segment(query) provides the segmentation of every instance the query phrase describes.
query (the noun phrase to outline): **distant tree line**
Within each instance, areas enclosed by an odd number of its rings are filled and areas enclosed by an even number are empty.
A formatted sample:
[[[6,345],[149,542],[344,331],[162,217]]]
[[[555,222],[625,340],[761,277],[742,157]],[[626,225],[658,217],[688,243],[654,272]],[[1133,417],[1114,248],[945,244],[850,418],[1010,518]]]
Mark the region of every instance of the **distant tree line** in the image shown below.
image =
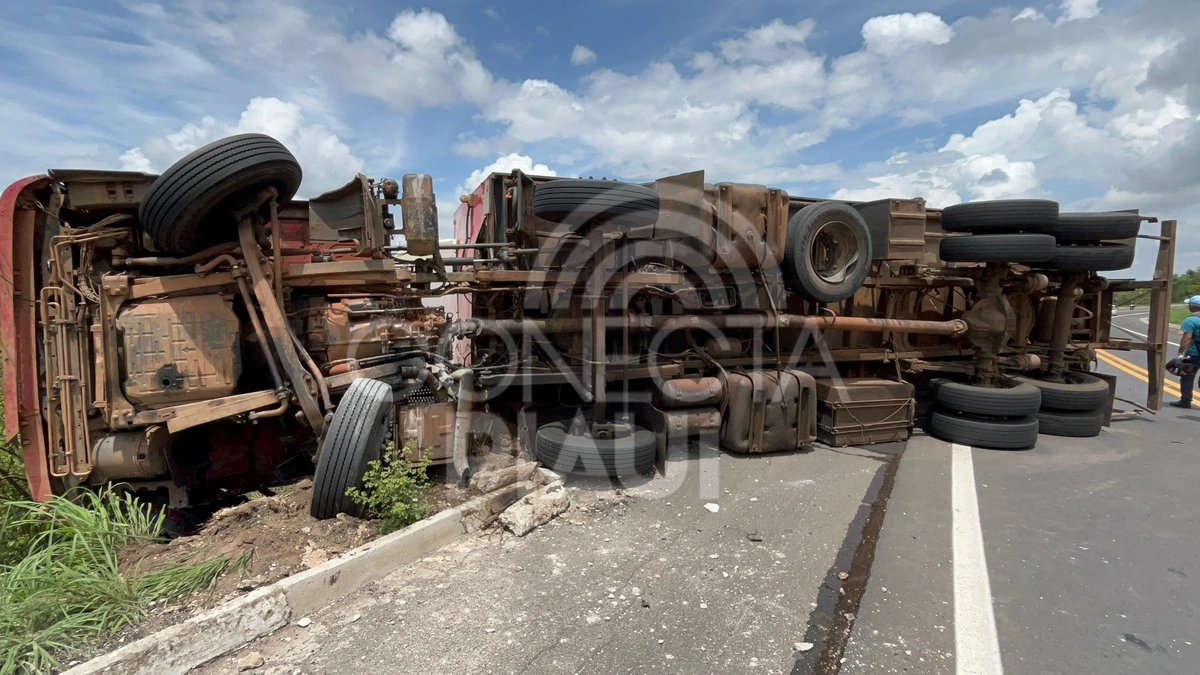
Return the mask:
[[[1191,296],[1200,295],[1200,268],[1190,269],[1183,273],[1174,275],[1174,280],[1172,296],[1172,303],[1181,303]],[[1150,290],[1136,290],[1134,291],[1123,291],[1114,294],[1114,303],[1118,305],[1126,305],[1132,302],[1142,304],[1149,303]]]

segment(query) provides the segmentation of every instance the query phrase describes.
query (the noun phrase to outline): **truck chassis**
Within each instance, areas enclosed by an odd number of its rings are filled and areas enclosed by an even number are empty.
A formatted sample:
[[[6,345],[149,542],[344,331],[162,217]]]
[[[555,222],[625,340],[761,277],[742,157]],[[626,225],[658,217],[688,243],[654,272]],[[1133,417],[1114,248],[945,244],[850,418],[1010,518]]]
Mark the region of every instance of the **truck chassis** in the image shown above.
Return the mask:
[[[930,431],[960,442],[1009,438],[996,447],[1030,447],[1049,422],[1086,436],[1114,417],[1113,379],[1090,372],[1098,350],[1145,350],[1150,378],[1145,409],[1161,408],[1176,223],[1163,221],[1156,236],[1139,234],[1139,214],[1060,214],[1054,202],[1015,200],[930,210],[920,198],[851,203],[792,196],[767,186],[706,182],[701,171],[644,184],[494,173],[460,202],[453,241],[439,240],[432,180],[422,173],[378,181],[359,175],[342,188],[305,202],[293,199],[300,168],[272,138],[246,134],[201,148],[162,175],[62,169],[16,181],[0,197],[0,320],[7,435],[20,435],[29,486],[37,499],[79,487],[120,483],[178,509],[315,474],[314,516],[356,510],[344,496],[387,440],[428,450],[467,483],[479,452],[512,452],[568,472],[614,476],[663,469],[667,453],[693,439],[737,453],[785,451],[821,442],[840,445],[905,439],[916,422],[916,391],[931,392]],[[1114,293],[1141,289],[1150,293],[1149,337],[1144,343],[1111,335]],[[1137,236],[1159,246],[1153,280],[1109,280],[1099,274],[1133,251]],[[238,157],[205,184],[187,171],[218,156]]]

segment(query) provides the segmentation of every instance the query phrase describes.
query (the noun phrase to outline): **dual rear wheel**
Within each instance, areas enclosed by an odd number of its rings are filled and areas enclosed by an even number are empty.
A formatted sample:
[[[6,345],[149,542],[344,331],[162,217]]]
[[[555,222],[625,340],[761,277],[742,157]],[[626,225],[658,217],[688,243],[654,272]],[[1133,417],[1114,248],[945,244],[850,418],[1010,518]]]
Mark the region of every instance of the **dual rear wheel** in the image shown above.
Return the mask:
[[[1085,438],[1099,436],[1109,395],[1109,382],[1087,372],[1067,371],[1063,383],[1029,377],[1015,377],[1005,381],[1002,387],[985,387],[941,379],[933,382],[932,393],[936,406],[930,413],[929,428],[933,434],[951,442],[992,449],[1016,450],[1033,448],[1039,434],[1056,436]]]
[[[934,435],[954,443],[1000,450],[1024,450],[1035,447],[1039,432],[1039,422],[1036,414],[1041,404],[1041,394],[1037,388],[1029,385],[1007,382],[1002,387],[984,387],[941,379],[932,382],[932,393],[936,406],[930,413],[929,429]]]

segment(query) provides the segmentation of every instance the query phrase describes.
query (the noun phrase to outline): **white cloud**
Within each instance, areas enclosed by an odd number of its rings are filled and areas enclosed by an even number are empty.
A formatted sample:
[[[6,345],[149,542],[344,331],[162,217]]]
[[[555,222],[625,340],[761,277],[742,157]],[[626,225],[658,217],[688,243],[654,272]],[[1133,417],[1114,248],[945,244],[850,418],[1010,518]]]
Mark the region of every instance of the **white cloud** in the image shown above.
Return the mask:
[[[1020,101],[1015,112],[981,124],[969,136],[959,133],[952,134],[940,152],[956,152],[966,156],[995,153],[1055,164],[1058,160],[1068,158],[1068,162],[1078,162],[1081,157],[1105,152],[1104,145],[1112,140],[1102,129],[1091,127],[1071,99],[1071,91],[1059,88],[1036,100],[1024,99]]]
[[[935,168],[917,168],[909,166],[906,153],[901,153],[878,165],[877,172],[865,171],[872,174],[864,180],[868,186],[855,188],[839,188],[830,196],[835,199],[858,201],[870,201],[892,197],[911,198],[920,197],[925,198],[931,207],[952,205],[963,201],[950,177]]]
[[[167,17],[139,29],[190,54],[211,54],[210,59],[242,73],[251,81],[265,81],[275,88],[286,82],[291,90],[318,91],[314,99],[327,98],[330,87],[370,97],[400,108],[450,105],[464,101],[477,103],[485,100],[494,80],[472,48],[443,14],[427,9],[396,12],[382,35],[375,32],[349,33],[332,19],[313,15],[308,9],[290,0],[261,0],[251,3],[199,2],[167,5]],[[288,90],[287,98],[292,101],[298,97]]]
[[[977,126],[970,134],[954,133],[937,152],[896,153],[886,161],[859,167],[849,186],[835,191],[836,198],[866,200],[894,196],[924,196],[931,206],[945,206],[964,200],[1028,197],[1061,198],[1067,210],[1102,210],[1140,208],[1143,213],[1186,221],[1200,216],[1200,169],[1193,158],[1200,154],[1200,119],[1174,97],[1148,92],[1129,96],[1108,113],[1080,108],[1066,89],[1057,89],[1039,98],[1021,100],[1013,112]],[[1090,197],[1064,199],[1046,190],[1042,182],[1057,179],[1103,186]],[[1180,230],[1180,266],[1200,266],[1200,244],[1189,230]],[[1141,247],[1136,268],[1138,274],[1149,274],[1154,247]]]
[[[813,50],[813,35],[844,40],[840,24],[776,19],[749,26],[725,40],[667,51],[669,56],[633,70],[592,69],[582,80],[533,77],[512,83],[497,77],[445,15],[430,10],[375,14],[369,23],[389,30],[349,30],[341,18],[300,0],[150,4],[155,0],[126,0],[128,9],[62,11],[55,31],[80,36],[65,46],[53,34],[0,18],[0,41],[22,58],[22,74],[57,85],[30,89],[8,78],[12,95],[0,107],[0,127],[29,129],[0,148],[0,169],[63,164],[161,168],[176,156],[165,131],[182,146],[237,127],[239,106],[254,97],[272,97],[304,112],[296,130],[317,127],[373,166],[395,151],[386,146],[417,107],[438,106],[473,120],[460,129],[430,128],[443,148],[483,163],[495,157],[535,155],[565,172],[643,179],[704,168],[712,180],[746,180],[811,191],[815,181],[836,181],[842,195],[924,194],[935,204],[984,196],[1045,194],[1085,207],[1132,204],[1162,215],[1195,213],[1200,199],[1200,77],[1192,62],[1200,46],[1200,4],[1192,0],[1138,0],[1101,6],[1096,0],[1060,0],[1022,9],[1023,3],[949,21],[929,12],[874,16],[861,24],[862,48],[835,56]],[[809,152],[835,135],[840,146],[820,154],[842,160],[814,166]],[[465,172],[437,165],[444,157],[432,153],[417,168],[454,178]],[[957,122],[993,110],[1005,111],[968,130]],[[928,152],[904,135],[907,125],[920,125]],[[1200,235],[1185,236],[1200,262]],[[130,137],[130,129],[148,129],[159,138]],[[531,53],[547,46],[532,34]],[[83,109],[105,109],[105,116],[88,116]]]
[[[1056,21],[1056,25],[1060,25],[1067,22],[1094,18],[1100,14],[1099,0],[1063,0],[1060,6],[1061,13],[1059,17]]]
[[[381,80],[393,80],[377,88],[367,85],[362,88],[363,93],[379,95],[391,102],[399,102],[406,98],[414,98],[427,104],[447,104],[460,98],[470,101],[480,101],[486,96],[493,78],[456,30],[442,14],[424,8],[419,12],[408,10],[400,12],[388,27],[387,36],[395,45],[386,46],[384,53],[390,66],[385,72],[372,72],[370,66],[381,66],[382,63],[357,64],[352,71],[361,85],[364,78],[373,75]],[[347,48],[361,47],[361,41],[348,43]]]
[[[883,54],[897,54],[913,47],[924,45],[944,45],[956,35],[954,31],[940,16],[927,12],[915,13],[905,13],[873,17],[864,23],[861,32],[868,49]]]
[[[790,25],[778,20],[719,43],[717,51],[698,54],[691,60],[694,74],[684,74],[671,62],[658,62],[633,75],[602,69],[590,73],[580,91],[571,91],[549,80],[527,80],[520,84],[497,86],[492,104],[483,108],[486,119],[506,124],[505,135],[522,143],[571,140],[582,143],[593,155],[589,162],[625,178],[642,178],[706,168],[718,176],[770,182],[805,180],[832,174],[832,167],[807,167],[794,160],[795,151],[822,140],[802,125],[773,126],[760,124],[756,105],[803,112],[811,110],[822,95],[823,59],[809,52],[802,44],[814,29],[811,20]]]
[[[176,132],[146,140],[142,145],[126,151],[120,158],[122,169],[158,173],[185,155],[202,146],[224,137],[236,134],[254,132],[270,135],[285,145],[296,157],[302,168],[304,177],[299,196],[310,197],[345,184],[364,168],[364,162],[353,154],[348,146],[322,124],[306,124],[299,105],[274,98],[254,98],[248,105],[235,125],[205,117],[198,123],[188,123]]]
[[[570,60],[573,65],[581,65],[593,63],[597,60],[597,53],[583,45],[577,44],[573,49]]]
[[[556,171],[544,164],[537,163],[530,157],[515,152],[499,158],[494,162],[480,169],[473,171],[458,188],[458,194],[469,194],[475,190],[487,176],[493,173],[509,173],[517,168],[527,174],[553,177],[558,175]]]
[[[1194,113],[1181,103],[1171,96],[1166,96],[1161,107],[1154,109],[1139,109],[1114,117],[1107,126],[1128,144],[1144,151],[1162,143],[1172,143],[1180,140],[1183,133],[1187,131],[1197,119]],[[1175,124],[1179,122],[1185,122],[1188,124]]]
[[[124,152],[119,158],[121,171],[135,171],[149,173],[156,173],[153,165],[149,158],[147,158],[140,147],[136,147]]]
[[[1030,20],[1037,21],[1045,20],[1046,16],[1041,12],[1031,7],[1026,7],[1013,17],[1012,21]]]
[[[450,238],[454,236],[453,218],[461,203],[459,198],[464,195],[470,195],[491,173],[509,173],[516,168],[530,175],[549,176],[558,176],[557,172],[544,164],[537,163],[529,156],[514,152],[507,155],[499,157],[494,162],[474,171],[460,184],[451,188],[447,194],[443,194],[440,187],[437,202],[439,221],[439,233],[442,238]]]
[[[745,31],[742,37],[722,41],[719,45],[720,54],[730,62],[743,61],[755,61],[761,63],[774,63],[787,58],[791,49],[803,50],[805,41],[811,36],[816,27],[816,22],[810,18],[793,24],[787,24],[780,19],[776,19],[763,26]]]
[[[1029,161],[1014,161],[1002,154],[986,154],[958,155],[953,159],[928,155],[912,155],[901,153],[873,168],[880,173],[865,178],[869,186],[857,188],[841,188],[833,194],[833,198],[849,200],[872,200],[890,197],[924,197],[930,207],[943,207],[969,200],[983,200],[1029,196],[1040,196],[1036,165]]]

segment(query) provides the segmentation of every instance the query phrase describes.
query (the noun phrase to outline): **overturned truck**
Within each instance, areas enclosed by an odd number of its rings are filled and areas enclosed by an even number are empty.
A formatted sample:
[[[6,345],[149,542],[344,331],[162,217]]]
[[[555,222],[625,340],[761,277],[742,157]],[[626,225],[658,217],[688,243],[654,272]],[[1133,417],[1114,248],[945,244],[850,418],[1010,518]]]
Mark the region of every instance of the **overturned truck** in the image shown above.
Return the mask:
[[[949,441],[1001,449],[1031,449],[1040,434],[1096,436],[1114,415],[1114,379],[1091,371],[1098,350],[1144,350],[1148,356],[1148,408],[1160,408],[1175,222],[1164,221],[1157,236],[1139,234],[1146,217],[1135,212],[1061,213],[1056,202],[1037,200],[977,201],[935,211],[914,197],[855,203],[794,196],[760,184],[706,183],[703,171],[662,178],[650,184],[495,173],[459,202],[453,240],[440,239],[431,178],[419,173],[378,181],[359,174],[344,187],[306,201],[295,200],[302,169],[284,146],[267,136],[244,133],[198,149],[161,174],[59,169],[13,183],[0,198],[0,259],[5,427],[10,440],[19,433],[29,485],[38,498],[84,486],[117,483],[178,509],[314,475],[313,516],[356,510],[345,494],[387,443],[429,451],[466,483],[481,452],[517,453],[564,472],[611,476],[650,472],[673,450],[694,442],[736,453],[786,452],[818,442],[843,445],[905,440],[918,421],[916,399],[929,400],[928,430]],[[1135,289],[1149,292],[1152,318],[1146,343],[1110,335],[1114,292]],[[1106,279],[1101,273],[1129,268],[1138,236],[1157,243],[1156,277],[1148,281]]]

